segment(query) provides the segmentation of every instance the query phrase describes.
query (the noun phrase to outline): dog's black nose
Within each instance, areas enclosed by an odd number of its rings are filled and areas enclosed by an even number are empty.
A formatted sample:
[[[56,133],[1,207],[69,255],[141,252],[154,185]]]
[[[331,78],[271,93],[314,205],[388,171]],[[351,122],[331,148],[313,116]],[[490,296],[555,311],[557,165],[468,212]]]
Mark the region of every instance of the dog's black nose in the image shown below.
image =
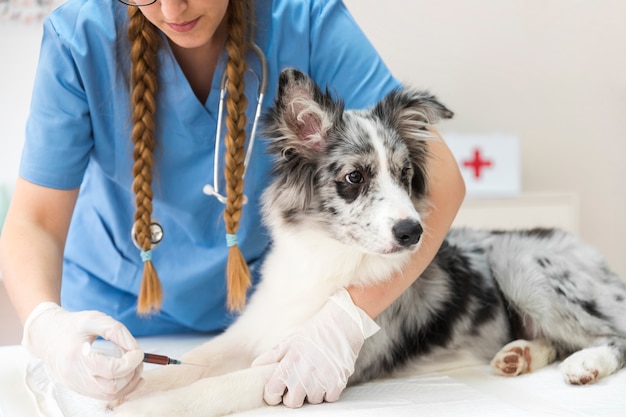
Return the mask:
[[[393,234],[399,244],[403,246],[409,246],[414,244],[418,242],[423,232],[422,226],[419,221],[411,220],[402,220],[395,224],[392,229]]]

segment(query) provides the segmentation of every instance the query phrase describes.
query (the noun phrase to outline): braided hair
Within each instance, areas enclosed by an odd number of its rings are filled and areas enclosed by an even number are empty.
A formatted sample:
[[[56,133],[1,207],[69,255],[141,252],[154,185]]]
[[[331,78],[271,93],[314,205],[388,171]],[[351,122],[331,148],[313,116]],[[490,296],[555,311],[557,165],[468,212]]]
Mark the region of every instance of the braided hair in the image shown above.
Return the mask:
[[[132,170],[134,179],[132,186],[135,195],[134,238],[141,251],[144,267],[137,308],[138,314],[147,314],[159,310],[162,303],[162,290],[158,275],[151,260],[152,238],[150,228],[152,213],[152,178],[153,152],[155,144],[154,131],[154,115],[156,111],[156,95],[158,84],[158,62],[157,53],[161,42],[155,27],[146,19],[137,7],[128,7],[129,21],[128,34],[131,45],[130,53],[131,61],[131,101],[133,129],[131,134],[134,145],[133,153],[134,163]]]
[[[163,293],[157,272],[152,262],[152,237],[151,228],[153,191],[152,184],[153,153],[155,145],[155,127],[156,97],[158,85],[158,52],[161,41],[157,28],[148,21],[137,7],[128,7],[129,19],[128,35],[130,42],[131,72],[131,94],[133,155],[134,161],[132,172],[134,178],[132,188],[135,195],[135,207],[133,236],[140,249],[144,267],[136,311],[141,315],[147,315],[159,311],[162,304]],[[252,0],[230,0],[227,12],[229,33],[226,42],[228,57],[226,71],[228,79],[227,120],[225,167],[226,189],[226,205],[224,213],[227,243],[229,248],[226,272],[228,297],[227,306],[232,311],[241,310],[245,305],[247,289],[250,285],[250,274],[246,261],[237,244],[236,235],[242,213],[244,163],[247,119],[245,112],[248,103],[245,93],[244,75],[247,69],[245,56],[250,38],[248,34],[253,17]]]
[[[248,43],[246,16],[249,12],[244,1],[230,1],[228,20],[229,33],[226,43],[226,48],[229,58],[226,66],[228,97],[226,104],[228,115],[226,123],[227,129],[225,141],[226,146],[225,163],[226,193],[227,199],[224,214],[229,251],[226,272],[227,278],[228,306],[230,310],[242,310],[245,304],[247,290],[250,285],[250,273],[244,257],[236,242],[236,234],[242,212],[243,201],[245,144],[246,138],[245,128],[247,121],[245,112],[248,102],[244,92],[245,88],[244,77],[247,67],[245,59]]]

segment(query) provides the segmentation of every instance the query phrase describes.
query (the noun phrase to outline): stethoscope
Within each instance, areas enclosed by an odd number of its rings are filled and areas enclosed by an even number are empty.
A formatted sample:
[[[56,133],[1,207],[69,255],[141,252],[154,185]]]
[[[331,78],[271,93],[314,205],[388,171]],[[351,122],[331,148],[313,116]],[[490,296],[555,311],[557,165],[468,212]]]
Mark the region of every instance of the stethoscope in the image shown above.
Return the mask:
[[[251,69],[248,70],[253,73],[257,79],[259,85],[257,93],[257,104],[252,127],[244,159],[244,169],[243,176],[244,178],[252,152],[256,136],[258,121],[262,112],[262,104],[266,93],[268,74],[266,57],[258,45],[252,42],[249,47],[256,53],[259,60],[261,72],[260,76]],[[220,148],[223,119],[224,104],[227,91],[228,78],[225,71],[221,81],[220,94],[220,98],[218,108],[218,116],[215,140],[214,161],[213,184],[208,184],[203,187],[203,192],[208,195],[216,197],[219,202],[226,204],[226,197],[219,192],[219,152]],[[247,198],[244,194],[242,203],[246,204]]]
[[[248,144],[244,158],[244,178],[251,157],[256,137],[257,127],[262,111],[262,104],[266,93],[268,77],[267,61],[263,52],[256,43],[251,42],[249,48],[257,55],[260,65],[261,76],[249,67],[248,70],[254,74],[258,82],[257,99],[257,104],[253,121],[252,128],[248,141]],[[219,192],[219,162],[222,127],[223,123],[224,104],[227,93],[228,77],[225,70],[221,79],[216,132],[215,139],[213,184],[206,184],[203,188],[204,194],[216,197],[218,201],[224,204],[226,203],[226,197]],[[150,224],[151,242],[151,249],[155,248],[162,240],[164,236],[164,231],[162,226],[156,219],[152,219]],[[135,226],[133,225],[131,232],[132,240],[136,247],[142,249],[136,240]],[[247,198],[244,194],[242,203],[246,204]]]

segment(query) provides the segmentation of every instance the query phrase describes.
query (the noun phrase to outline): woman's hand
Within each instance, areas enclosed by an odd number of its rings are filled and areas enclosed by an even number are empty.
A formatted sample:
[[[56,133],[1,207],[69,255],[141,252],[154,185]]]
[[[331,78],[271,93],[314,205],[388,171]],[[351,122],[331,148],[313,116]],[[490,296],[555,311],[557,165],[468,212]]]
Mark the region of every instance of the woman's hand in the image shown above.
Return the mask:
[[[44,302],[35,308],[26,321],[24,328],[24,335],[22,343],[31,354],[43,360],[51,377],[65,386],[83,395],[108,401],[116,399],[127,394],[138,384],[143,368],[143,353],[126,327],[109,316],[97,311],[68,312],[54,302]],[[125,352],[120,358],[109,357],[91,350],[91,343],[99,336],[111,341]]]
[[[278,405],[281,401],[287,406],[293,408],[302,406],[305,400],[313,404],[336,401],[346,386],[348,379],[354,371],[354,365],[365,339],[377,332],[379,327],[365,312],[355,305],[346,290],[342,289],[330,297],[322,309],[299,329],[271,350],[261,355],[254,362],[252,366],[278,363],[277,368],[265,387],[264,398],[268,405]]]

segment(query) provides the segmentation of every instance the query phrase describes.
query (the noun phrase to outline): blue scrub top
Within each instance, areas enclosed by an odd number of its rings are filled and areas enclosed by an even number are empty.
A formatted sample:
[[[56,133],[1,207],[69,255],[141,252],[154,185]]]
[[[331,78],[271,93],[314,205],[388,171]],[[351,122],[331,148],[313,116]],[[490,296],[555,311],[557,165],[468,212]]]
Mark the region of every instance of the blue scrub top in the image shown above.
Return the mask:
[[[81,188],[66,243],[62,287],[62,305],[69,310],[99,309],[126,324],[134,335],[220,331],[235,318],[227,312],[225,274],[227,252],[222,203],[202,193],[203,186],[213,182],[213,162],[220,79],[227,59],[221,56],[208,100],[203,105],[194,94],[164,39],[161,51],[153,187],[153,216],[163,225],[165,237],[152,256],[164,289],[163,311],[147,318],[136,315],[136,305],[143,267],[138,250],[130,239],[134,210],[131,127],[128,90],[129,46],[126,35],[127,7],[116,1],[69,0],[48,16],[44,23],[43,39],[19,175],[32,183],[59,189]],[[257,0],[257,42],[267,57],[269,72],[268,88],[264,109],[273,103],[279,72],[286,67],[295,67],[309,74],[316,82],[344,99],[347,108],[369,107],[400,83],[392,75],[340,0]],[[238,231],[238,242],[250,266],[256,283],[260,264],[270,239],[260,220],[259,197],[269,180],[270,162],[263,139],[257,139],[245,179],[245,193],[248,197]],[[258,83],[252,73],[247,74],[248,120],[251,126]],[[247,59],[250,67],[260,75],[258,59],[252,52]],[[223,157],[220,158],[220,187],[223,191]]]

